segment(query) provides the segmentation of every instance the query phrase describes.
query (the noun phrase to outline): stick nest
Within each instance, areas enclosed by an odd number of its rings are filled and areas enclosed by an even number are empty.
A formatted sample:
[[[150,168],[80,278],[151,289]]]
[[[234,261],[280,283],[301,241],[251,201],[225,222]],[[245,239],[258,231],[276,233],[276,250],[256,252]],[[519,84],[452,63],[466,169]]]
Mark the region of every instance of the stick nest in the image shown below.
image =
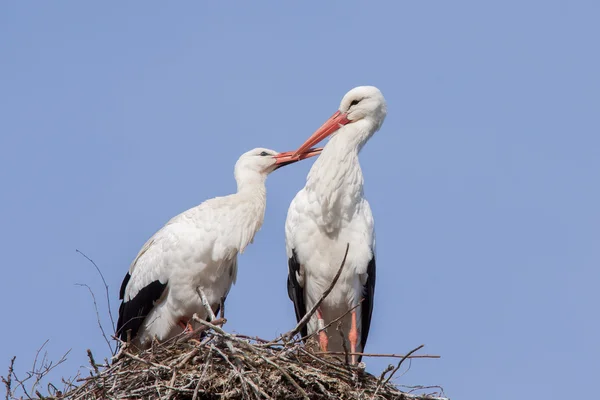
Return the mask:
[[[305,346],[297,337],[302,328],[334,286],[344,266],[349,246],[338,271],[330,286],[294,329],[271,341],[225,332],[221,327],[226,321],[224,317],[224,304],[221,305],[221,317],[216,319],[201,290],[199,294],[212,323],[201,319],[194,315],[193,320],[201,324],[197,330],[188,334],[184,333],[164,343],[154,342],[148,350],[138,351],[128,342],[121,342],[120,350],[110,363],[98,365],[89,349],[88,354],[91,367],[89,377],[77,379],[82,385],[75,387],[74,380],[64,381],[67,385],[63,393],[54,388],[52,397],[45,397],[34,390],[43,376],[54,367],[47,366],[38,372],[35,361],[33,370],[25,380],[19,380],[13,371],[14,359],[12,359],[7,378],[2,378],[7,390],[7,399],[13,398],[12,377],[29,399],[33,399],[25,389],[24,381],[36,377],[30,392],[37,394],[37,398],[86,400],[105,399],[290,399],[411,399],[448,400],[441,397],[404,393],[390,381],[406,359],[413,358],[436,358],[440,356],[412,355],[424,346],[419,346],[405,355],[371,355],[400,358],[396,366],[390,365],[378,377],[367,373],[364,364],[350,365],[347,350],[339,354],[321,353],[310,336]]]
[[[85,383],[60,397],[72,399],[288,399],[428,399],[435,398],[425,395],[420,396],[404,393],[387,381],[386,372],[391,372],[390,367],[379,378],[364,371],[364,365],[352,366],[336,357],[319,355],[309,347],[294,340],[286,340],[285,336],[270,342],[261,339],[227,333],[215,325],[206,322],[208,326],[204,333],[204,338],[199,342],[183,335],[169,342],[153,344],[151,348],[135,354],[125,344],[111,365],[97,366],[89,352],[93,371],[90,377],[80,379]]]

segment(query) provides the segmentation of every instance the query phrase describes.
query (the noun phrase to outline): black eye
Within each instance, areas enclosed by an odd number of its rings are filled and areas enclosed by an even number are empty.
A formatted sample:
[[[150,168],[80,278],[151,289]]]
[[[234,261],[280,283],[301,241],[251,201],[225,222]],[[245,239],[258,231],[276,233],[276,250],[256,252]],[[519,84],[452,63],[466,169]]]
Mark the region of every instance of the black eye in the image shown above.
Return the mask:
[[[350,105],[350,107],[351,107],[359,103],[361,101],[359,100],[353,100]]]
[[[266,152],[264,151],[259,154],[261,156],[266,156],[270,155]]]

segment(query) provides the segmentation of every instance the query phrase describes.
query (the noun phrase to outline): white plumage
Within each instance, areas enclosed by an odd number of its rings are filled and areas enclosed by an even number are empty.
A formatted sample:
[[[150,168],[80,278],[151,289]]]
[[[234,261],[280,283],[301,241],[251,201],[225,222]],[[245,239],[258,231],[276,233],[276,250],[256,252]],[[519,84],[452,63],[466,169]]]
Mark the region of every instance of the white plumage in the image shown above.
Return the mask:
[[[305,186],[294,198],[289,209],[285,228],[287,253],[289,260],[288,293],[294,304],[298,321],[315,304],[329,286],[340,266],[348,243],[349,251],[344,269],[335,287],[311,319],[302,335],[313,333],[363,301],[357,309],[342,319],[341,329],[350,344],[347,348],[352,352],[362,352],[367,339],[372,310],[375,282],[375,241],[374,222],[369,204],[363,196],[363,177],[358,158],[358,153],[366,142],[380,127],[386,116],[386,105],[383,95],[376,87],[364,86],[353,89],[344,96],[337,112],[298,149],[298,153],[332,135],[329,141],[309,172]],[[334,325],[318,335],[322,351],[343,352],[342,340]],[[358,362],[362,358],[352,356],[353,362]]]
[[[237,271],[237,254],[243,252],[263,223],[266,204],[266,191],[265,182],[268,174],[278,168],[299,160],[291,157],[291,153],[278,153],[272,150],[257,148],[242,155],[237,162],[234,170],[237,183],[237,193],[222,197],[213,198],[174,217],[146,242],[131,265],[121,287],[120,297],[123,301],[120,307],[116,333],[125,341],[128,329],[136,347],[145,347],[153,337],[163,341],[173,337],[186,329],[197,328],[191,319],[194,313],[205,320],[207,316],[197,289],[202,289],[215,315],[236,279]],[[321,150],[309,150],[300,157],[305,158],[318,154]]]

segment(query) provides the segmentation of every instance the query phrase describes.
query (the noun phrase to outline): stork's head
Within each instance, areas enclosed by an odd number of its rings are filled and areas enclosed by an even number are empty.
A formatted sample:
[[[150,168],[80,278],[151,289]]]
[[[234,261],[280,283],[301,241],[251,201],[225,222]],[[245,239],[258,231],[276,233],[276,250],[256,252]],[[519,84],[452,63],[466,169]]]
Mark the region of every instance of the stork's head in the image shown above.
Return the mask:
[[[361,129],[353,130],[348,130],[347,134],[354,132],[366,136],[362,139],[366,140],[381,127],[387,113],[386,101],[379,89],[373,86],[359,86],[349,91],[343,98],[337,111],[293,154],[297,156],[312,146],[320,142],[340,129],[341,127],[354,124],[361,125]]]
[[[293,151],[280,153],[274,150],[263,148],[256,148],[243,154],[236,163],[234,172],[237,182],[250,181],[257,179],[264,179],[268,174],[279,168],[296,162],[308,158],[319,155],[323,148],[309,149],[301,153],[300,156],[292,157]]]
[[[338,111],[351,123],[363,119],[368,119],[380,127],[387,113],[386,102],[380,90],[373,86],[359,86],[349,91],[343,98]]]

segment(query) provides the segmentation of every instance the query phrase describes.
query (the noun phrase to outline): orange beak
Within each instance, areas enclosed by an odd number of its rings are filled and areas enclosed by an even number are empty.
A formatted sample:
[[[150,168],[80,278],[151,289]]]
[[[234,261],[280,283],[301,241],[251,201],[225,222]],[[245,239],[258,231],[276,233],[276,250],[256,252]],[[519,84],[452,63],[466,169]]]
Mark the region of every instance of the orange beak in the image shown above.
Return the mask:
[[[298,157],[304,152],[312,146],[317,144],[351,121],[347,119],[347,114],[337,111],[316,131],[300,146],[293,155],[293,157]]]
[[[276,169],[296,162],[305,159],[319,155],[324,148],[309,148],[308,150],[304,151],[298,155],[298,151],[294,152],[291,151],[279,153],[273,157],[276,159]]]

